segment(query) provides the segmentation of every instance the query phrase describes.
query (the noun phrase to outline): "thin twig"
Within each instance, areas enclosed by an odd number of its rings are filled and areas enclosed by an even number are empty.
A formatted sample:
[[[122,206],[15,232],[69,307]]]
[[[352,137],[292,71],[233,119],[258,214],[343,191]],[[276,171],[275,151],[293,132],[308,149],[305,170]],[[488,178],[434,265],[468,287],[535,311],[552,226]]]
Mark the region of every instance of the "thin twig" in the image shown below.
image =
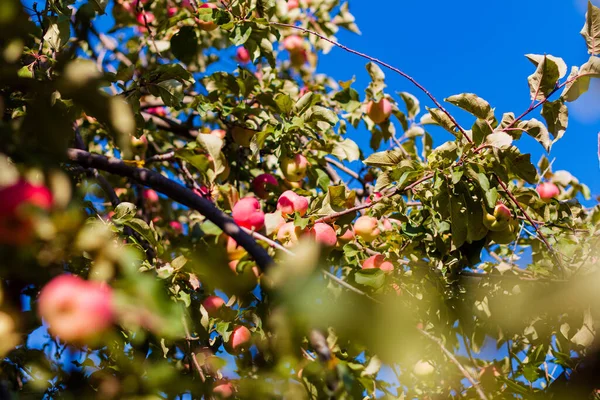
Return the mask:
[[[186,341],[188,345],[188,349],[190,354],[190,358],[191,358],[195,368],[197,371],[200,378],[202,382],[206,381],[204,374],[195,354],[192,349],[191,342],[192,338],[190,332],[185,316],[181,318],[184,328],[186,336]]]

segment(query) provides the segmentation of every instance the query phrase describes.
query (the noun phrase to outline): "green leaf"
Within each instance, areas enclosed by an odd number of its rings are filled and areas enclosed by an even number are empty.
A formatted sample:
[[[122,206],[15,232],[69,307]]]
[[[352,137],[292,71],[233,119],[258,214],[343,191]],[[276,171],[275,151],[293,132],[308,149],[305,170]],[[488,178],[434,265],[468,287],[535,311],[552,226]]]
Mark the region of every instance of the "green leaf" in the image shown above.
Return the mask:
[[[70,35],[70,31],[71,27],[69,19],[65,17],[59,16],[61,17],[47,17],[48,21],[48,27],[44,39],[50,46],[53,50],[58,51],[69,41]]]
[[[560,76],[559,68],[556,62],[546,56],[544,56],[542,60],[538,63],[536,71],[528,77],[528,81],[530,89],[531,99],[541,101],[546,99],[547,97],[555,88]]]
[[[137,210],[136,206],[134,204],[127,202],[122,202],[116,206],[114,210],[115,213],[111,220],[116,223],[124,223],[129,220],[135,217]]]
[[[325,172],[320,169],[316,169],[316,172],[318,176],[316,184],[323,190],[326,191],[328,188],[331,182],[329,176]]]
[[[464,197],[462,193],[454,194],[450,192],[450,196],[449,200],[450,206],[451,231],[452,233],[452,242],[455,248],[460,248],[467,240],[468,233],[467,220],[468,222],[467,213],[467,208]]]
[[[144,220],[137,218],[133,218],[124,222],[125,225],[128,226],[138,233],[155,248],[157,245],[157,241],[154,232],[150,227]]]
[[[560,97],[566,100],[564,101],[571,102],[577,100],[582,94],[586,92],[589,88],[591,78],[600,78],[600,58],[592,56],[580,69],[573,67],[567,81],[568,83],[565,87]]]
[[[458,135],[455,130],[456,126],[448,116],[448,115],[441,110],[437,108],[431,108],[427,107],[427,109],[430,114],[432,119],[435,123],[454,135]]]
[[[536,67],[543,61],[544,57],[552,61],[557,65],[559,72],[559,78],[561,79],[567,74],[568,68],[566,64],[563,59],[559,57],[555,57],[551,55],[527,54],[525,55]]]
[[[175,57],[185,63],[191,63],[198,54],[199,46],[197,31],[193,26],[183,26],[171,39],[171,51]]]
[[[560,98],[559,100],[544,103],[541,113],[545,120],[549,131],[555,139],[555,141],[561,138],[564,134],[568,126],[568,108]]]
[[[372,62],[369,62],[366,66],[366,68],[373,82],[383,82],[385,79],[385,75],[381,68],[376,64]]]
[[[408,117],[411,119],[415,118],[419,114],[420,110],[420,104],[417,98],[413,95],[407,92],[400,92],[399,94],[406,106]]]
[[[396,149],[392,151],[387,151],[375,153],[371,154],[364,162],[365,164],[373,166],[394,166],[398,164],[402,161],[403,157],[402,153]]]
[[[298,100],[294,106],[293,110],[296,114],[301,115],[303,114],[319,101],[319,96],[315,95],[316,94],[312,92],[308,92]]]
[[[105,12],[106,7],[108,6],[109,0],[91,0],[90,2],[94,9],[96,11],[100,14],[103,15]]]
[[[196,139],[199,144],[203,149],[207,151],[212,158],[215,165],[215,174],[217,175],[225,170],[225,162],[224,157],[221,151],[224,144],[223,140],[215,135],[207,134],[199,134]]]
[[[384,272],[379,269],[364,269],[357,272],[354,277],[356,283],[360,285],[370,287],[375,289],[379,289],[384,285],[385,281],[385,276]]]
[[[586,21],[584,26],[580,33],[585,38],[588,49],[588,52],[593,55],[600,55],[600,8],[593,5],[590,0],[588,3],[588,9],[586,15]]]
[[[333,111],[327,108],[317,105],[316,105],[311,108],[309,118],[308,116],[308,121],[323,121],[327,123],[332,126],[336,125],[339,120],[337,114]]]
[[[350,139],[346,139],[340,142],[336,142],[333,147],[331,154],[341,160],[355,161],[360,158],[360,150],[358,146],[355,142]]]
[[[161,82],[157,84],[148,84],[148,89],[151,94],[162,99],[165,105],[171,107],[178,107],[183,99],[184,98],[183,85],[182,83],[175,79],[170,79]]]
[[[470,113],[480,119],[486,120],[493,119],[493,111],[489,103],[483,99],[472,93],[463,93],[446,98],[445,101],[449,102],[462,109]]]
[[[518,128],[523,130],[530,136],[532,137],[542,145],[546,151],[549,151],[552,144],[549,134],[548,130],[544,124],[540,121],[536,119],[532,119],[527,121],[521,121],[517,126]]]
[[[285,114],[289,114],[292,111],[294,104],[290,96],[286,94],[282,93],[278,93],[274,98],[274,100],[278,107],[281,112]]]
[[[505,132],[499,131],[486,136],[486,142],[494,147],[501,148],[507,148],[512,145],[513,137]]]

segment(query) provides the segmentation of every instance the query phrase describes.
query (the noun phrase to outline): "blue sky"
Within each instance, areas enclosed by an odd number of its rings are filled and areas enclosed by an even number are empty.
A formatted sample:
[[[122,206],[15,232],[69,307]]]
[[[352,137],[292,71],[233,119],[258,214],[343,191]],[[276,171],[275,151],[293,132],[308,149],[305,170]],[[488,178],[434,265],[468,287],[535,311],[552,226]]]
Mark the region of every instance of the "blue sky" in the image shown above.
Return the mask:
[[[530,104],[527,76],[534,72],[534,66],[523,56],[529,53],[546,54],[562,57],[569,67],[583,64],[589,57],[584,41],[579,33],[583,25],[586,6],[586,0],[512,0],[492,1],[470,0],[451,1],[441,0],[416,1],[385,0],[378,2],[359,0],[350,1],[350,10],[355,16],[362,35],[340,32],[338,39],[341,43],[387,62],[413,76],[440,100],[451,95],[466,92],[475,93],[492,104],[498,117],[504,112],[512,111],[519,116]],[[592,82],[592,90],[570,105],[569,127],[564,137],[553,148],[549,156],[550,160],[555,159],[554,170],[566,169],[589,186],[593,195],[600,195],[600,186],[597,136],[600,131],[600,79]],[[364,67],[366,60],[335,48],[330,54],[320,59],[319,71],[344,81],[356,76],[356,88],[364,88],[370,79]],[[422,94],[406,80],[390,71],[386,71],[388,93],[393,94],[399,91],[409,91],[417,96],[423,105],[431,106]],[[544,150],[533,140],[524,136],[518,143],[523,152],[533,153],[532,159],[536,164]],[[368,152],[368,133],[361,129],[350,136]],[[468,127],[472,120],[469,116],[448,104],[462,124]],[[436,146],[452,138],[436,130],[434,139]],[[530,116],[540,119],[539,113],[535,111]]]

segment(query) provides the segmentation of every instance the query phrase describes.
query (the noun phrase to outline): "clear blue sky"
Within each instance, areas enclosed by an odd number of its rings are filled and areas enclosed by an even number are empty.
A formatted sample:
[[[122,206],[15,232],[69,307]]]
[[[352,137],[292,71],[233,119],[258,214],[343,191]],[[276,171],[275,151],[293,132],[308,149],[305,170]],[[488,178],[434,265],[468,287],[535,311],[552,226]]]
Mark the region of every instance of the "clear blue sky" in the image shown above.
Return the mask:
[[[470,0],[449,1],[445,0],[415,1],[385,0],[380,1],[350,0],[350,10],[355,16],[362,36],[342,32],[337,36],[340,42],[396,66],[415,78],[440,100],[451,95],[466,92],[474,92],[492,104],[498,117],[504,112],[511,111],[518,115],[529,107],[530,101],[527,78],[535,68],[523,55],[528,53],[547,54],[562,57],[569,67],[583,64],[588,58],[585,42],[579,33],[584,23],[586,0],[512,0],[492,1]],[[600,172],[597,151],[597,136],[600,131],[600,80],[592,81],[592,90],[571,105],[569,127],[564,137],[552,149],[549,159],[556,158],[553,170],[566,169],[590,187],[593,195],[600,195]],[[319,71],[345,81],[356,75],[356,88],[364,88],[369,81],[365,68],[365,60],[335,48],[330,54],[320,59]],[[387,70],[388,94],[409,90],[428,106],[423,94],[401,77]],[[544,150],[534,141],[524,136],[517,145],[525,152],[531,152],[536,163]],[[350,136],[368,152],[368,134],[362,129]],[[434,144],[438,145],[451,137],[437,131]],[[461,112],[456,112],[462,124],[467,125],[471,119]],[[534,111],[531,116],[541,120],[540,114]],[[449,104],[448,110],[458,110]],[[595,0],[595,4],[600,5],[600,0]]]

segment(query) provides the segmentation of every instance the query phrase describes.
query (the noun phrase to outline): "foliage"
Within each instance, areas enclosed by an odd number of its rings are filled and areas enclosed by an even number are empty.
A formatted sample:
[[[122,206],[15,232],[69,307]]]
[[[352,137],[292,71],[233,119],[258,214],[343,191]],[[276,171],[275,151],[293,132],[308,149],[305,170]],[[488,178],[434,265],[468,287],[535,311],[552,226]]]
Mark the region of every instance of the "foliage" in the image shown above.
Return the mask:
[[[600,10],[590,3],[582,32],[591,57],[584,65],[570,67],[558,56],[530,54],[530,108],[500,114],[485,100],[470,92],[449,96],[443,104],[427,92],[392,94],[386,86],[385,64],[364,54],[371,82],[362,95],[353,81],[341,82],[317,72],[318,59],[330,51],[340,28],[359,34],[347,2],[335,0],[221,0],[206,8],[196,0],[47,0],[43,9],[26,7],[17,0],[1,0],[0,13],[0,245],[2,292],[0,335],[2,397],[35,398],[219,398],[407,398],[434,399],[593,398],[599,394],[597,343],[600,223],[600,206],[582,206],[581,198],[591,203],[589,189],[567,171],[555,171],[545,155],[536,164],[515,145],[526,133],[548,152],[568,129],[568,105],[588,89],[590,80],[600,78]],[[64,342],[42,308],[39,293],[53,278],[69,273],[101,284],[73,289],[69,307],[83,307],[93,292],[110,293],[110,328],[98,328],[97,335]],[[240,229],[229,216],[240,197],[257,196],[266,222],[261,230]],[[277,198],[289,189],[311,200],[307,213],[296,208],[282,217]],[[363,125],[370,134],[371,153],[367,158],[346,132]],[[316,223],[331,224],[339,238],[335,247],[320,246]],[[342,237],[362,213],[377,219],[371,231]],[[287,170],[300,153],[309,163],[296,183]],[[268,172],[279,184],[258,187],[253,178]],[[391,114],[371,115],[372,102],[383,105],[391,104]],[[109,11],[116,22],[110,30],[95,21]],[[14,184],[32,183],[14,206]],[[445,130],[455,139],[434,146],[434,136]],[[282,246],[281,217],[294,225]],[[550,181],[558,191],[546,197],[537,184]],[[52,205],[38,201],[44,186],[52,192]],[[80,308],[81,318],[98,318]],[[468,130],[457,121],[470,121]],[[244,62],[244,48],[252,62]]]

